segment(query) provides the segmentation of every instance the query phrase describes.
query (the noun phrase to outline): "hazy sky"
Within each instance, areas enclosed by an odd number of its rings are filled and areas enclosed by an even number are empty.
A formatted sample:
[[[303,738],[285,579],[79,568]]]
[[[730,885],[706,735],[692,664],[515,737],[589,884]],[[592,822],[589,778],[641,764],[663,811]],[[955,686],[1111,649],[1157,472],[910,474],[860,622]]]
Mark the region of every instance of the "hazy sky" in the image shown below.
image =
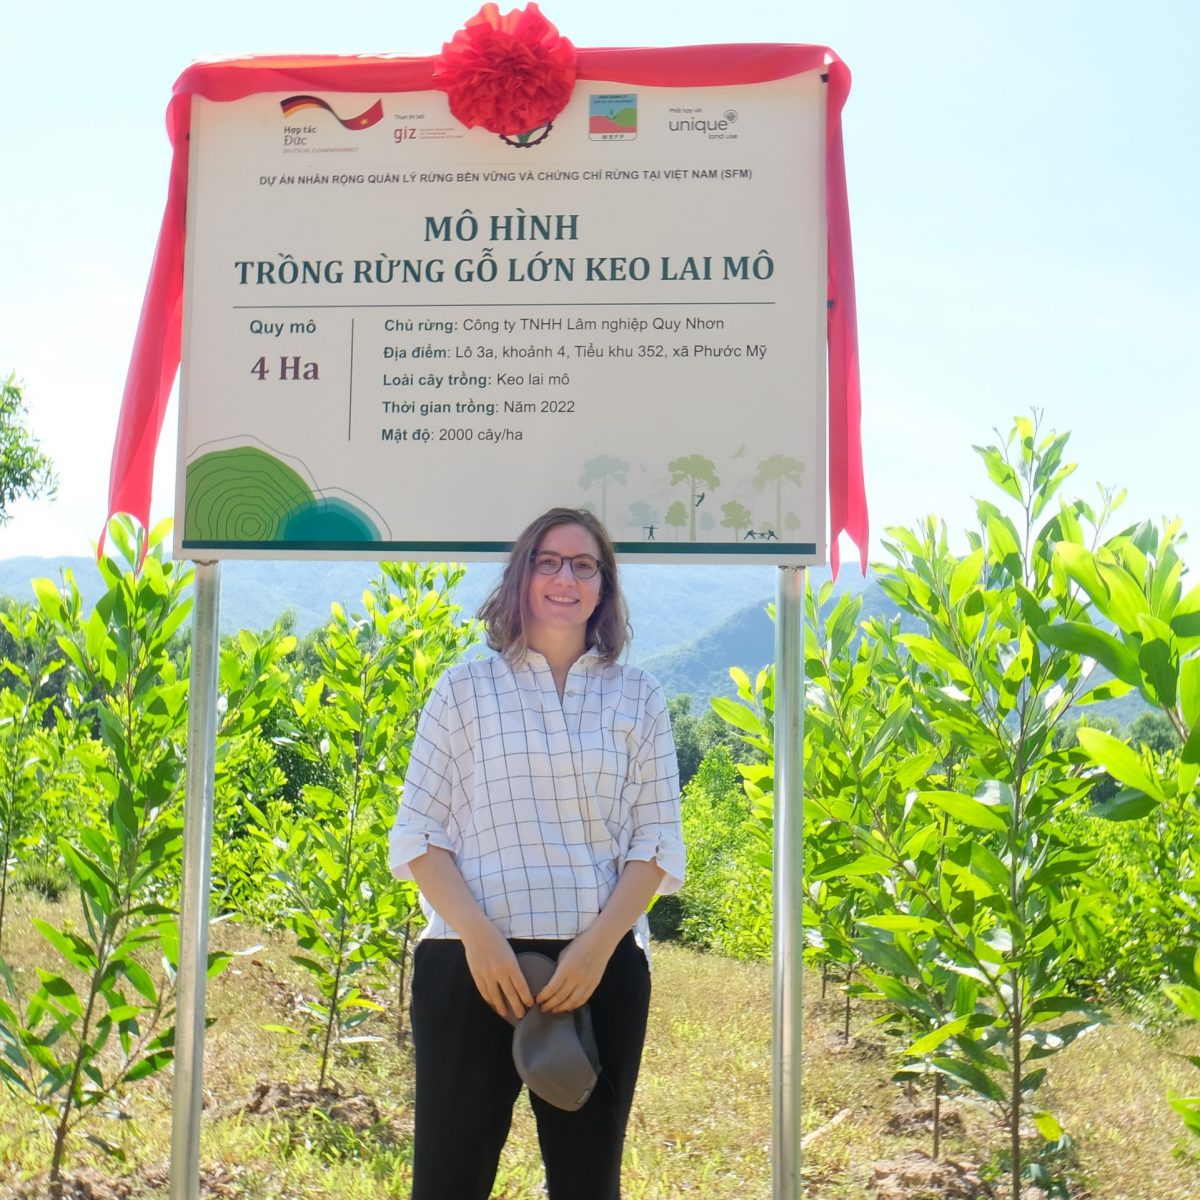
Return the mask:
[[[634,0],[545,0],[542,11],[579,46],[748,41],[820,43],[836,49],[855,75],[844,121],[859,300],[866,465],[874,547],[883,528],[936,512],[957,529],[972,521],[971,497],[988,489],[971,445],[1038,405],[1049,427],[1072,430],[1077,487],[1090,495],[1094,481],[1126,486],[1128,517],[1178,516],[1200,536],[1200,235],[1197,230],[1200,7],[1191,0],[1010,0],[1006,3],[754,0],[680,8]],[[0,554],[87,554],[104,518],[110,454],[127,362],[165,196],[170,153],[162,118],[174,79],[192,59],[251,52],[434,53],[476,9],[475,4],[210,0],[198,5],[64,0],[51,5],[8,5],[0,23],[0,373],[14,368],[25,385],[33,430],[57,465],[62,484],[55,503],[21,504],[0,535]],[[160,447],[153,517],[169,516],[173,497],[174,408]]]

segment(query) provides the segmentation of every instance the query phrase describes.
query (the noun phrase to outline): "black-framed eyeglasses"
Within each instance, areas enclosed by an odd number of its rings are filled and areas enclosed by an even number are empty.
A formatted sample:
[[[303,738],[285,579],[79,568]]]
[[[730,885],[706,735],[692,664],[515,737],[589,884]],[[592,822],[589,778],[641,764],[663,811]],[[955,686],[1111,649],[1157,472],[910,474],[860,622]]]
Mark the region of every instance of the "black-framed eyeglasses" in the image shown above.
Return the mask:
[[[566,556],[547,551],[531,555],[531,561],[535,571],[539,574],[549,576],[557,575],[562,567],[563,563],[567,563],[574,577],[579,580],[587,580],[595,577],[600,568],[600,564],[594,557],[585,554]]]

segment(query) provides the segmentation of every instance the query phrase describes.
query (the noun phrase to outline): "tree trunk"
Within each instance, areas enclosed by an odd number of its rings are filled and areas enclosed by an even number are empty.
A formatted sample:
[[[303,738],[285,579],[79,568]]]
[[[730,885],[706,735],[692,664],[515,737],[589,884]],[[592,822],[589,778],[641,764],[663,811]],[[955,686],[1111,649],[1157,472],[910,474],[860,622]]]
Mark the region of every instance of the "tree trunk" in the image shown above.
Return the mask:
[[[317,1092],[324,1091],[334,1025],[338,1024],[338,999],[340,991],[340,981],[343,963],[343,946],[339,940],[338,956],[329,1003],[329,1010],[322,1050]]]
[[[1014,979],[1013,997],[1011,1103],[1010,1110],[1010,1142],[1012,1166],[1012,1200],[1021,1200],[1021,1170],[1022,1166],[1020,1136],[1021,1112],[1021,1063],[1022,1011],[1019,980]]]
[[[0,850],[0,950],[2,950],[6,907],[9,857],[9,843],[6,835],[4,846]]]
[[[934,1074],[933,1120],[933,1140],[932,1157],[936,1163],[940,1158],[940,1115],[942,1084],[942,1078],[940,1074]]]
[[[406,1013],[405,996],[408,956],[411,934],[412,919],[411,914],[405,922],[401,955],[397,994],[397,1019],[395,1031],[395,1035],[397,1046],[403,1044],[405,1033],[405,1017]]]

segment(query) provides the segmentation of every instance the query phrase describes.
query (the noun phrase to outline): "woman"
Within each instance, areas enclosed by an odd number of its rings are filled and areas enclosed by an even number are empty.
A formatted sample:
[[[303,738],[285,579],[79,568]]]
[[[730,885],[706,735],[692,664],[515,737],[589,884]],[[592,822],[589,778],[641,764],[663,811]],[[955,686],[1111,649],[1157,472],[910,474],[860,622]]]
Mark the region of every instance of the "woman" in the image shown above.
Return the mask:
[[[519,1019],[532,1004],[552,1013],[570,1012],[588,1002],[601,1066],[600,1083],[581,1109],[567,1113],[531,1095],[551,1200],[617,1200],[623,1140],[640,1063],[649,999],[645,909],[654,894],[677,890],[684,872],[676,759],[664,694],[649,674],[618,662],[630,632],[611,540],[601,523],[588,512],[556,507],[534,521],[518,538],[499,583],[480,611],[495,657],[456,665],[439,680],[419,723],[390,850],[394,873],[417,881],[429,923],[415,954],[412,1009],[416,1070],[413,1200],[487,1200],[521,1083],[512,1060],[512,1015]],[[557,960],[552,978],[532,996],[515,955],[533,949]]]

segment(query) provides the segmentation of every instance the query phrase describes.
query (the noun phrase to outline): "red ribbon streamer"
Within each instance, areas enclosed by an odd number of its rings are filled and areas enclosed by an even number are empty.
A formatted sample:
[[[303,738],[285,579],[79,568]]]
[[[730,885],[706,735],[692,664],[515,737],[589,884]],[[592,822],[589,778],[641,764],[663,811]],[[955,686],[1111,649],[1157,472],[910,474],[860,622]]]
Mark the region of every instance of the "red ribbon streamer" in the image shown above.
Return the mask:
[[[169,396],[180,361],[185,220],[191,96],[228,102],[261,92],[393,92],[436,90],[432,57],[257,56],[252,58],[193,64],[177,79],[166,115],[173,156],[167,200],[128,371],[110,470],[109,517],[126,512],[148,528],[154,458]],[[759,83],[819,69],[827,75],[829,88],[826,117],[826,199],[828,242],[828,366],[829,378],[828,469],[831,568],[836,577],[840,563],[838,536],[844,531],[858,548],[864,574],[868,555],[868,515],[862,465],[860,384],[853,263],[840,115],[850,87],[850,71],[827,47],[783,44],[737,44],[653,49],[579,49],[576,78],[658,87],[694,87]]]

